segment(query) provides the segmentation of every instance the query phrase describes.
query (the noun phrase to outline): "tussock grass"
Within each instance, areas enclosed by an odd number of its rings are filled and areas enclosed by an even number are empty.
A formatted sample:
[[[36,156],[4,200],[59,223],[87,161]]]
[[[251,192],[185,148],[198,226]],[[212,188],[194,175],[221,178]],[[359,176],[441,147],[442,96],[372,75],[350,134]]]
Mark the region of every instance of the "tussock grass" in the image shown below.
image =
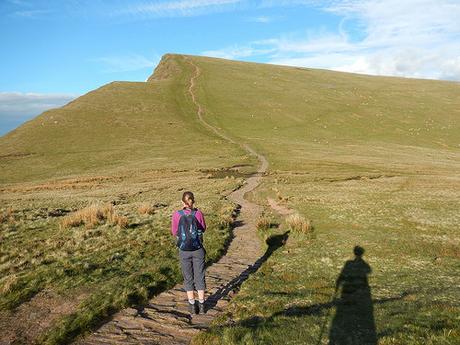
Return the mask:
[[[1,294],[5,294],[9,293],[12,289],[12,287],[16,284],[18,279],[16,274],[11,274],[4,277],[0,280],[0,292]]]
[[[313,230],[312,221],[306,218],[298,213],[294,213],[286,217],[285,221],[289,229],[296,233],[304,234],[308,234],[309,233]]]
[[[219,210],[218,215],[218,225],[220,229],[225,229],[231,227],[237,215],[237,210],[236,210],[234,205],[230,204],[226,205]]]
[[[14,224],[15,220],[14,210],[12,207],[9,207],[5,210],[1,210],[0,213],[0,223]]]
[[[153,205],[149,203],[142,203],[138,208],[138,213],[141,215],[151,215],[155,213],[155,209]]]
[[[116,213],[112,204],[108,203],[103,204],[99,203],[95,203],[86,207],[82,209],[67,215],[61,219],[60,224],[61,228],[64,229],[72,227],[77,227],[83,225],[88,229],[90,229],[102,224],[106,221],[110,224],[114,225],[118,225],[121,227],[126,227],[128,224],[128,220],[126,216],[122,216]]]
[[[119,226],[120,228],[124,228],[128,227],[129,223],[128,217],[123,215],[120,215],[114,212],[112,213],[110,213],[107,219],[110,224]]]
[[[266,231],[271,228],[274,224],[274,219],[272,214],[267,214],[266,212],[262,212],[262,213],[258,218],[256,224],[256,228],[259,232],[263,232]]]

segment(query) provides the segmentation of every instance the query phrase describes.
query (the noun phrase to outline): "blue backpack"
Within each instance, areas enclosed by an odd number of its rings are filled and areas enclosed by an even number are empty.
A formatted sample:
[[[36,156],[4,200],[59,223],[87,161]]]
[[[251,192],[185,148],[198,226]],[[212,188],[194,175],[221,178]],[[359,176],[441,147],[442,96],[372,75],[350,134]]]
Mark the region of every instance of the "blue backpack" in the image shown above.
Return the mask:
[[[195,216],[196,210],[191,210],[191,214],[186,214],[183,209],[178,211],[181,216],[179,221],[178,228],[177,246],[182,250],[187,251],[193,251],[202,248],[202,231],[198,227],[198,221]]]

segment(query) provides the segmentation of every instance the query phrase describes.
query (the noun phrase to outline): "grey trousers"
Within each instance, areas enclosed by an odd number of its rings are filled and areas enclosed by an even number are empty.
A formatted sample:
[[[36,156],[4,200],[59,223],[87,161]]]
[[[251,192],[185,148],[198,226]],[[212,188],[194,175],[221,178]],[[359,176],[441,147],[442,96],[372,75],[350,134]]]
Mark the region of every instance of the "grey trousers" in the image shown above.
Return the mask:
[[[194,251],[184,251],[179,249],[179,255],[181,267],[182,272],[184,280],[184,289],[187,291],[193,291],[195,286],[195,290],[205,290],[205,251],[203,247],[199,249]]]

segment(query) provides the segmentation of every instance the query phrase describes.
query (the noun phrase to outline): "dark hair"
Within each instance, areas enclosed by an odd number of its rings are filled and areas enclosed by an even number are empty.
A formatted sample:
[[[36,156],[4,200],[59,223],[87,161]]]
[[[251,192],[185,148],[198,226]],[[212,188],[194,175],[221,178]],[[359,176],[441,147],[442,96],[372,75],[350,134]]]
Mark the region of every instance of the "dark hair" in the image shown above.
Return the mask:
[[[360,246],[355,246],[353,251],[356,256],[360,257],[364,254],[365,250]]]
[[[194,196],[194,195],[191,191],[187,191],[183,193],[182,200],[185,204],[186,202],[187,204],[186,199],[190,199],[193,203],[195,201]],[[191,206],[190,204],[189,206]]]

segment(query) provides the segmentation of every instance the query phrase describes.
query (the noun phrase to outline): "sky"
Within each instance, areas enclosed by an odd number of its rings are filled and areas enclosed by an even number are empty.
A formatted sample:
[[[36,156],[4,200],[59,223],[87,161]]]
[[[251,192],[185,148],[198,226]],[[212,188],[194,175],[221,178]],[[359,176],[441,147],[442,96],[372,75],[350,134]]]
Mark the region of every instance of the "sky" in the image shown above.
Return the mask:
[[[255,0],[157,0],[0,0],[0,136],[46,110],[64,105],[73,99],[114,80],[146,81],[164,53],[178,53],[219,57],[230,59],[381,75],[460,81],[460,0]]]

